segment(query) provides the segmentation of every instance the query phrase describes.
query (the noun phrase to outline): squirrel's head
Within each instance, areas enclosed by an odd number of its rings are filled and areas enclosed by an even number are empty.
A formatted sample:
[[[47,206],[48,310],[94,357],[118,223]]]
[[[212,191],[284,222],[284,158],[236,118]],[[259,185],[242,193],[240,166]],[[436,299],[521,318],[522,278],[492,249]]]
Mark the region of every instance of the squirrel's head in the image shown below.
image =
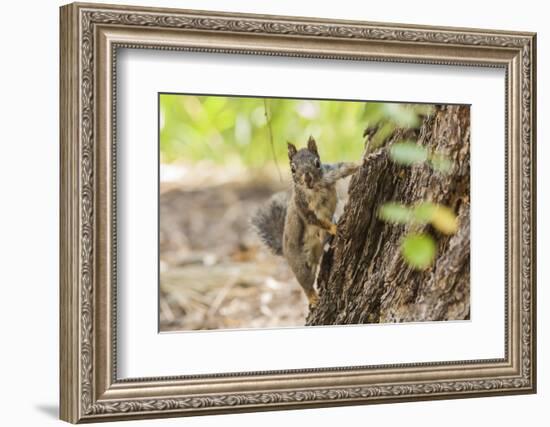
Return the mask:
[[[305,186],[310,189],[313,189],[321,180],[323,175],[321,162],[317,148],[316,142],[312,136],[310,136],[306,148],[298,150],[296,148],[292,143],[288,142],[288,153],[293,180],[296,184]]]

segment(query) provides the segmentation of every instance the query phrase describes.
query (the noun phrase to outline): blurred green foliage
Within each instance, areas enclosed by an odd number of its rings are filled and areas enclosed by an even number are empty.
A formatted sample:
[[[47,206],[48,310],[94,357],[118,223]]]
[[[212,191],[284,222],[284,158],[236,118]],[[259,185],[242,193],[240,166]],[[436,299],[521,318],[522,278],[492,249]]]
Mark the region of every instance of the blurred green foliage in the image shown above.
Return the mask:
[[[401,253],[409,265],[415,269],[422,270],[431,266],[436,254],[436,245],[433,239],[428,234],[422,233],[411,233],[404,237],[401,246]]]
[[[390,157],[393,161],[402,165],[410,166],[427,162],[435,170],[445,174],[451,172],[453,165],[452,161],[444,154],[436,152],[430,152],[427,148],[420,145],[413,141],[403,141],[392,144],[389,151]]]
[[[412,141],[406,141],[393,144],[390,148],[390,156],[393,161],[405,165],[410,165],[417,164],[425,162],[428,158],[428,151],[424,146],[419,145]]]
[[[458,229],[458,219],[454,212],[448,207],[444,205],[430,202],[423,201],[413,206],[409,206],[395,202],[388,202],[381,205],[378,210],[378,214],[379,218],[387,222],[395,224],[423,225],[431,223],[438,231],[444,234],[449,235],[455,234]]]
[[[186,95],[177,94],[160,94],[160,139],[161,163],[180,162],[193,163],[207,160],[222,165],[236,164],[251,169],[257,169],[277,163],[282,170],[288,168],[287,151],[287,141],[292,142],[300,148],[305,146],[310,135],[316,139],[323,162],[348,161],[358,161],[364,150],[364,130],[372,127],[377,129],[370,143],[371,150],[382,145],[396,128],[419,128],[422,117],[433,113],[434,105],[354,101],[349,101]],[[400,250],[404,258],[411,267],[423,270],[432,264],[436,254],[436,243],[430,235],[417,231],[419,226],[430,224],[443,234],[455,234],[458,227],[456,215],[446,206],[422,201],[415,206],[407,206],[397,202],[389,202],[379,207],[378,214],[382,220],[395,224],[405,224],[412,228],[404,237]],[[398,164],[411,166],[425,163],[438,172],[449,173],[453,167],[452,161],[442,153],[433,152],[411,140],[394,142],[389,150],[390,158]]]
[[[434,261],[438,247],[433,237],[426,233],[420,233],[413,231],[423,225],[431,224],[435,229],[444,234],[449,235],[455,234],[458,230],[458,219],[454,212],[449,207],[427,201],[423,201],[411,207],[397,202],[388,202],[381,205],[378,210],[378,217],[387,222],[395,224],[408,224],[412,230],[405,234],[400,249],[402,255],[406,262],[414,269],[421,270],[428,268]],[[420,165],[426,163],[434,170],[443,174],[449,174],[453,168],[453,161],[443,153],[433,152],[414,141],[400,141],[391,145],[389,149],[390,159],[395,163],[406,166]]]
[[[434,260],[437,250],[437,246],[433,237],[426,233],[419,233],[414,230],[419,230],[423,225],[430,224],[439,232],[446,235],[454,235],[459,229],[458,219],[454,212],[448,207],[444,205],[425,201],[422,201],[413,206],[409,206],[395,202],[387,202],[381,205],[378,210],[378,217],[386,222],[398,225],[401,224],[410,225],[410,230],[404,236],[400,249],[402,255],[406,261],[412,268],[420,270],[428,268]]]
[[[359,159],[363,151],[363,132],[366,126],[384,122],[379,134],[390,132],[397,126],[419,126],[417,112],[433,108],[429,106],[417,106],[413,109],[403,107],[411,104],[399,104],[374,102],[237,97],[160,94],[160,146],[162,162],[193,162],[208,160],[221,164],[236,163],[252,168],[260,168],[274,162],[274,156],[280,167],[287,167],[287,141],[295,143],[299,148],[304,146],[309,136],[315,136],[323,162],[328,162]],[[269,117],[273,141],[272,150],[266,112]]]

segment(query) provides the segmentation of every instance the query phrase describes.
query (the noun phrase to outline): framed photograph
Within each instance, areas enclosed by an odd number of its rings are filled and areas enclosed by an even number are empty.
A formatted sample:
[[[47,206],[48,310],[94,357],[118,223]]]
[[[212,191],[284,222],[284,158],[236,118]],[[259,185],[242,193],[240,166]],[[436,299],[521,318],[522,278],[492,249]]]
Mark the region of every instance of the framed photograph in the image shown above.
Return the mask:
[[[536,36],[529,33],[87,4],[70,4],[61,8],[61,78],[60,89],[61,183],[60,383],[62,419],[74,423],[83,422],[530,393],[536,392],[536,236],[535,129]]]

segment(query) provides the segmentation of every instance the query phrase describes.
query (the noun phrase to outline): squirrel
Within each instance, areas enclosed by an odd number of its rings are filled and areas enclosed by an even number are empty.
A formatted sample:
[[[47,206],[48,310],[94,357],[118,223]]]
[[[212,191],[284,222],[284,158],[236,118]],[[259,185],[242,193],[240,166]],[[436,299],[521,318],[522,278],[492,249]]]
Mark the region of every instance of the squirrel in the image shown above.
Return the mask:
[[[316,272],[323,250],[324,243],[330,235],[334,236],[337,231],[336,225],[332,222],[337,203],[336,181],[354,173],[361,165],[349,162],[322,165],[315,139],[310,136],[306,147],[298,150],[292,143],[288,142],[288,154],[293,183],[291,190],[277,193],[270,198],[266,205],[259,208],[253,216],[251,222],[263,243],[275,254],[285,258],[305,293],[311,307],[318,305],[319,297],[314,287]]]

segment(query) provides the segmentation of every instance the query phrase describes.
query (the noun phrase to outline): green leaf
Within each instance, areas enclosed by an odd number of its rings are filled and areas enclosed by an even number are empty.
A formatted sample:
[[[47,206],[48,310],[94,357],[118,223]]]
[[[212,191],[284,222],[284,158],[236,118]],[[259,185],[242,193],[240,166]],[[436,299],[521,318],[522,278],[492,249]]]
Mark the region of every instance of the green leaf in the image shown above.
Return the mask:
[[[422,270],[428,268],[432,263],[435,257],[436,251],[436,246],[434,241],[429,235],[421,233],[422,234],[410,234],[406,236],[401,245],[401,253],[408,264],[415,269]]]
[[[458,219],[454,212],[450,208],[446,206],[440,205],[436,205],[431,221],[434,227],[441,232],[445,234],[451,235],[456,233],[458,229]]]
[[[446,156],[442,154],[433,154],[430,160],[431,165],[433,169],[439,172],[447,174],[451,171],[453,166],[453,162]]]
[[[454,212],[448,207],[443,205],[430,202],[422,202],[413,209],[413,216],[415,221],[426,224],[426,223],[430,223],[440,232],[448,235],[455,234],[458,229],[458,219]]]
[[[377,148],[381,146],[394,131],[396,127],[395,124],[389,121],[379,122],[379,128],[372,140],[372,148]]]
[[[404,205],[393,202],[389,202],[384,204],[380,206],[378,213],[379,218],[385,221],[392,223],[401,224],[405,224],[411,221],[412,217],[412,212],[409,208]]]
[[[419,222],[425,224],[431,222],[433,218],[437,205],[431,202],[422,202],[416,206],[413,210],[414,219]]]
[[[409,107],[401,104],[395,103],[384,103],[383,107],[385,115],[391,119],[394,123],[400,127],[409,128],[415,128],[419,126],[419,119],[416,113],[415,109]]]
[[[428,157],[428,150],[424,147],[417,144],[411,141],[407,141],[393,144],[390,148],[390,157],[394,162],[405,165],[411,165],[421,163],[426,161]]]

